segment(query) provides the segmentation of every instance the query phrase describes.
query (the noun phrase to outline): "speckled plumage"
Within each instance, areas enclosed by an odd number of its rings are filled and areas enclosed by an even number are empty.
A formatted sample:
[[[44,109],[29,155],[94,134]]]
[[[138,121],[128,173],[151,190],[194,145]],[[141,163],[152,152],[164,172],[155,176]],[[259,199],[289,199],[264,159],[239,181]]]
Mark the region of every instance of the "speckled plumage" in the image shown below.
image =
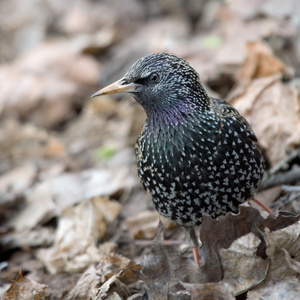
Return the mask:
[[[264,162],[261,154],[257,147],[257,140],[248,122],[231,106],[226,101],[210,98],[202,86],[197,73],[187,62],[176,56],[164,53],[160,53],[147,56],[137,61],[123,77],[123,84],[134,83],[136,87],[132,94],[137,101],[143,106],[147,114],[147,119],[136,144],[136,153],[138,168],[138,174],[143,185],[152,195],[155,206],[160,214],[183,226],[201,225],[203,214],[207,214],[215,218],[230,211],[237,212],[239,205],[252,197],[260,182],[264,171]]]

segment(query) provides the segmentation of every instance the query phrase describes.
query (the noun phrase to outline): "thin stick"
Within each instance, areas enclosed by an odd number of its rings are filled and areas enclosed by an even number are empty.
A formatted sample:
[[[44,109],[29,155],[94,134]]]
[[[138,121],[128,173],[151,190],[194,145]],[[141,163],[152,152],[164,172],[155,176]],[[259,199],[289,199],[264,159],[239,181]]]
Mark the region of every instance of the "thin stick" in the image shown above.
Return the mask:
[[[282,173],[281,173],[263,181],[259,189],[259,191],[265,190],[279,185],[286,184],[290,184],[300,180],[300,168],[299,166],[295,166],[290,170],[286,172]]]

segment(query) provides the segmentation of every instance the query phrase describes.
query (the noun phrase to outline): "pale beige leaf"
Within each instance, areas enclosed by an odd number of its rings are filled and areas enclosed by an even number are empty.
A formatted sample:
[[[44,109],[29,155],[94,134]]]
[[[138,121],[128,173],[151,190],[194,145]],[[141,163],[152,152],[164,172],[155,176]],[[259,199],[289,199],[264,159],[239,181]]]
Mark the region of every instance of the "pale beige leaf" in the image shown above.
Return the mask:
[[[276,74],[271,76],[255,79],[246,86],[237,87],[230,97],[230,102],[249,122],[252,126],[261,146],[266,152],[268,158],[273,165],[284,157],[287,149],[292,149],[300,143],[300,99],[299,92],[293,87],[287,84],[283,84],[280,75]]]
[[[45,284],[41,284],[35,281],[29,279],[25,277],[24,278],[20,272],[18,276],[13,282],[11,286],[2,296],[1,300],[14,300],[18,299],[27,300],[46,300],[50,299],[50,296],[46,296],[45,293],[46,286]]]
[[[284,251],[286,259],[288,263],[289,267],[298,273],[300,273],[300,262],[295,260],[296,259],[291,258],[290,254],[285,249],[281,249]]]
[[[74,207],[70,207],[65,210],[59,221],[59,225],[56,234],[54,245],[53,247],[39,250],[38,254],[40,259],[44,262],[50,272],[53,273],[64,271],[78,271],[82,270],[91,263],[99,261],[102,255],[96,245],[97,241],[104,235],[107,226],[103,214],[103,210],[106,210],[107,215],[111,215],[111,220],[113,220],[112,216],[116,217],[119,210],[120,212],[120,205],[113,205],[107,200],[96,198],[85,201]],[[107,207],[105,208],[99,209],[100,202]]]

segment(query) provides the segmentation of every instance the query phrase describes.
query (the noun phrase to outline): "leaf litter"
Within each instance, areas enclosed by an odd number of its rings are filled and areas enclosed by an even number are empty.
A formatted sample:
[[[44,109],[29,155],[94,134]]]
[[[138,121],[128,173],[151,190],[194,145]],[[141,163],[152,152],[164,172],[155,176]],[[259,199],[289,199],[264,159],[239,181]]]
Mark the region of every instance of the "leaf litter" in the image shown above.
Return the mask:
[[[113,99],[107,96],[90,102],[89,97],[97,88],[120,77],[135,59],[151,52],[167,51],[177,54],[188,60],[197,70],[205,87],[215,96],[225,96],[247,119],[253,127],[269,168],[282,164],[275,172],[270,172],[267,176],[283,175],[299,165],[300,155],[296,153],[300,143],[299,96],[299,7],[292,1],[256,1],[250,4],[243,1],[204,1],[198,4],[160,1],[156,5],[130,0],[122,11],[118,9],[123,3],[119,0],[95,2],[67,1],[63,4],[55,0],[47,1],[45,7],[32,4],[33,0],[26,0],[19,3],[1,4],[0,18],[3,29],[1,48],[0,83],[0,244],[0,295],[5,299],[182,299],[296,299],[299,294],[300,231],[299,224],[299,197],[296,191],[276,186],[276,191],[266,190],[262,200],[275,208],[274,215],[269,216],[250,207],[242,207],[238,215],[229,214],[216,220],[205,216],[202,228],[197,229],[201,242],[200,250],[201,268],[197,267],[191,258],[190,248],[181,228],[164,219],[162,225],[149,197],[142,189],[137,179],[133,147],[145,118],[144,111],[131,99],[118,96]],[[29,7],[34,7],[35,16],[28,20]],[[276,207],[284,208],[285,212],[277,211]],[[297,154],[289,159],[289,153]],[[300,185],[297,179],[291,183]],[[282,199],[294,199],[286,203]]]

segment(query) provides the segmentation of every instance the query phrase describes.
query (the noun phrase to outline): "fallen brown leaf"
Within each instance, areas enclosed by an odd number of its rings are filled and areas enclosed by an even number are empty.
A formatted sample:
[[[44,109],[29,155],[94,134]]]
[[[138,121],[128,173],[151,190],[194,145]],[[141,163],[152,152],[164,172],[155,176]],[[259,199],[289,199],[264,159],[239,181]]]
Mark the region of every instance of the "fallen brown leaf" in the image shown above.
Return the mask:
[[[200,232],[200,238],[202,242],[202,246],[200,248],[200,255],[202,262],[204,272],[208,277],[207,279],[209,282],[214,281],[220,281],[224,275],[224,270],[220,258],[219,249],[223,248],[228,249],[235,240],[251,232],[260,239],[261,243],[257,247],[256,254],[266,259],[266,242],[263,235],[265,228],[268,228],[273,231],[279,230],[297,222],[300,218],[300,216],[280,214],[276,217],[270,216],[265,220],[257,210],[251,207],[241,206],[239,214],[228,213],[226,216],[221,216],[216,220],[205,215]],[[212,232],[211,228],[215,228]]]
[[[118,278],[118,277],[122,272],[121,270],[119,273],[114,275],[108,280],[99,288],[92,291],[92,300],[121,300],[126,299],[130,296],[130,292],[126,285],[121,282]]]
[[[129,293],[127,286],[135,282],[139,279],[140,266],[121,255],[111,254],[109,255],[103,255],[100,260],[100,261],[96,267],[92,266],[87,269],[81,276],[73,290],[68,293],[67,300],[87,300],[91,298],[96,299],[103,299],[100,297],[111,297],[108,295],[113,295],[115,291],[121,294],[125,293],[128,297]],[[111,298],[102,298],[106,300]]]
[[[27,191],[26,198],[26,202],[24,208],[8,221],[8,225],[19,232],[25,229],[31,229],[39,224],[44,223],[56,216],[61,215],[63,210],[67,209],[71,206],[80,203],[88,198],[95,197],[93,203],[108,222],[116,217],[120,209],[119,203],[109,201],[104,197],[96,197],[99,196],[110,195],[129,186],[133,176],[129,174],[129,169],[124,167],[119,169],[119,173],[115,173],[111,170],[101,169],[93,169],[85,170],[79,173],[65,173],[47,177],[43,180],[35,184],[32,188]]]
[[[281,249],[284,251],[285,255],[285,257],[290,268],[294,270],[295,272],[300,273],[300,262],[295,260],[296,259],[291,258],[291,257],[288,251],[284,249]]]
[[[209,299],[228,300],[232,300],[236,299],[234,296],[234,292],[232,288],[229,284],[220,282],[222,283],[213,283],[197,284],[193,284],[183,283],[184,287],[188,290],[191,296],[192,297],[188,299],[194,299],[205,300]],[[178,298],[176,299],[180,299],[182,298]]]
[[[153,239],[157,231],[157,225],[159,221],[159,220],[163,219],[164,224],[167,228],[171,225],[171,221],[167,220],[166,218],[160,217],[158,213],[155,211],[142,211],[127,218],[125,221],[126,226],[132,236],[136,239]]]
[[[270,263],[268,259],[263,259],[256,255],[257,248],[261,241],[254,235],[251,233],[236,240],[232,244],[229,249],[221,249],[220,251],[221,261],[224,272],[224,279],[221,281],[227,283],[233,288],[235,296],[241,294],[251,289],[260,283],[266,278]],[[254,239],[255,240],[254,244],[250,246]]]
[[[108,200],[99,197],[85,201],[74,207],[70,207],[65,210],[60,218],[58,228],[56,233],[55,240],[53,247],[46,249],[40,249],[38,252],[38,256],[48,268],[49,272],[54,273],[65,271],[73,272],[83,270],[91,263],[99,261],[101,257],[101,254],[96,244],[99,238],[100,240],[106,231],[107,223],[105,220],[113,221],[117,216],[121,208],[120,204],[116,203],[112,203]],[[105,218],[102,211],[106,211],[106,216]]]
[[[259,289],[255,289],[248,292],[247,295],[247,300],[252,300],[263,299],[268,300],[279,299],[292,300],[297,299],[299,298],[300,290],[299,279],[295,277],[291,278],[286,278],[286,280],[278,282],[274,281],[270,282],[267,286],[263,286]]]
[[[175,287],[180,281],[190,283],[203,282],[203,275],[195,263],[189,258],[181,256],[176,248],[170,245],[163,245],[163,226],[161,221],[159,224],[156,235],[151,248],[151,252],[144,259],[142,263],[142,279],[147,288],[147,291],[150,299],[163,299],[169,295],[169,293],[178,292]],[[183,291],[186,289],[182,286]]]
[[[0,159],[2,163],[0,167],[0,172],[2,173],[8,170],[14,169],[26,164],[35,164],[42,160],[53,160],[53,161],[64,158],[66,159],[67,154],[66,154],[64,146],[60,140],[55,135],[50,133],[43,128],[39,128],[31,124],[22,124],[15,120],[10,119],[1,123],[0,132]]]
[[[280,73],[270,76],[255,79],[245,86],[239,86],[233,91],[229,97],[229,101],[251,124],[261,146],[265,150],[266,154],[272,165],[278,162],[284,158],[287,149],[292,149],[300,143],[300,102],[299,91],[291,85],[282,82]]]
[[[20,272],[18,276],[13,282],[11,286],[2,296],[1,300],[13,300],[17,299],[28,300],[50,300],[51,296],[52,295],[46,296],[45,293],[46,285],[38,283],[38,282],[31,280],[25,277],[24,278]]]
[[[75,52],[70,44],[57,43],[46,43],[42,44],[23,55],[10,65],[0,67],[0,78],[6,78],[0,82],[5,82],[5,86],[0,84],[1,93],[0,100],[0,109],[3,116],[14,116],[21,119],[28,118],[38,124],[48,128],[57,126],[71,117],[76,113],[72,107],[77,93],[89,86],[95,86],[97,82],[97,78],[99,70],[99,64],[91,58]],[[17,87],[15,82],[18,82]]]
[[[270,48],[265,43],[258,41],[254,41],[252,42],[248,42],[246,46],[247,48],[247,56],[246,60],[242,66],[237,74],[237,79],[241,82],[246,83],[256,78],[270,76],[275,74],[287,72],[287,68],[284,63],[274,56]]]

